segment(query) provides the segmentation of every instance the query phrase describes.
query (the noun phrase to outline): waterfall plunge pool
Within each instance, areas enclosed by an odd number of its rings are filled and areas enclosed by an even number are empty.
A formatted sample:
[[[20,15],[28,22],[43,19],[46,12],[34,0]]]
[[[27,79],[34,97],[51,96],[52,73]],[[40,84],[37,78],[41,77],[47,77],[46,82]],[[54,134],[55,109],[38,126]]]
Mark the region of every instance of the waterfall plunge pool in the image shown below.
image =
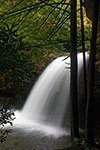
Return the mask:
[[[48,125],[38,122],[33,122],[26,120],[22,119],[19,112],[15,112],[16,118],[13,124],[13,127],[8,126],[5,128],[12,129],[12,133],[10,133],[8,137],[4,143],[0,144],[0,150],[57,150],[66,149],[68,144],[69,144],[70,140],[70,131],[63,128],[58,128],[54,126],[48,124]],[[18,120],[17,118],[18,116]]]

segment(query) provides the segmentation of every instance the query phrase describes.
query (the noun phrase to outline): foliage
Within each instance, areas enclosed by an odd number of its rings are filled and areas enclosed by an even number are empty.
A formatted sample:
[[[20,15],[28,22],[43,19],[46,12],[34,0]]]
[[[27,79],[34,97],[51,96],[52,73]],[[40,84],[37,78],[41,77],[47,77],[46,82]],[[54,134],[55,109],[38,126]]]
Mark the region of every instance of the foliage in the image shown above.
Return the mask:
[[[8,90],[10,94],[11,93],[14,100],[16,99],[20,100],[25,90],[25,86],[29,83],[34,73],[36,74],[40,74],[42,70],[46,67],[49,62],[56,57],[60,55],[66,55],[66,52],[70,52],[70,0],[66,1],[67,0],[53,0],[55,1],[49,0],[44,1],[38,0],[20,0],[22,1],[14,0],[7,0],[9,1],[2,0],[0,3],[0,32],[1,36],[0,39],[0,53],[1,51],[0,60],[0,80],[1,84],[0,87],[1,95],[4,95]],[[87,36],[86,39],[86,49],[89,46],[89,42],[87,41],[90,37],[90,22],[85,18],[85,31]],[[79,5],[77,10],[78,16],[78,50],[81,51],[81,39],[80,41],[81,31],[79,15]]]
[[[0,108],[0,142],[3,143],[6,139],[9,134],[10,132],[11,134],[11,130],[9,129],[4,129],[5,125],[10,124],[12,127],[13,123],[12,123],[15,118],[15,116],[13,110],[12,111],[9,107],[8,109],[8,106],[2,106],[4,107]]]
[[[26,54],[26,47],[24,46],[24,42],[21,40],[23,39],[20,35],[20,38],[17,33],[17,25],[16,23],[12,23],[11,25],[6,24],[8,23],[2,22],[0,29],[0,54],[1,52],[0,59],[0,83],[1,81],[0,89],[1,93],[5,91],[9,91],[13,90],[13,92],[17,94],[20,92],[18,92],[21,88],[22,86],[20,81],[30,77],[31,72],[31,68],[32,66],[30,65],[31,53],[30,55],[28,51]],[[17,86],[16,84],[17,82]],[[18,96],[19,98],[19,95]]]
[[[56,45],[51,47],[53,48],[50,50],[57,48],[56,51],[60,49],[63,50],[69,50],[70,48],[70,5],[70,1],[68,0],[67,2],[64,0],[65,1],[60,0],[50,1],[52,0],[46,1],[33,1],[29,2],[25,0],[25,1],[22,0],[19,4],[16,0],[16,7],[12,6],[9,6],[13,9],[9,9],[8,10],[6,5],[6,11],[4,11],[5,16],[3,19],[7,20],[7,22],[10,22],[9,17],[12,20],[19,22],[19,34],[24,35],[24,40],[27,41],[34,46],[38,47],[40,44],[40,46],[51,45],[55,43]],[[87,41],[90,37],[91,36],[87,33],[89,32],[90,34],[90,23],[88,19],[86,18],[86,14],[85,17],[85,25],[87,34],[86,40],[86,44],[88,47],[88,43]],[[80,24],[80,19],[79,19],[78,20],[78,35],[79,44],[78,46],[80,50],[80,35],[81,31]],[[78,13],[78,18],[80,17],[79,15],[79,11],[77,11]],[[77,9],[79,10],[79,5]],[[12,5],[14,5],[13,2]],[[62,47],[63,45],[63,49]]]

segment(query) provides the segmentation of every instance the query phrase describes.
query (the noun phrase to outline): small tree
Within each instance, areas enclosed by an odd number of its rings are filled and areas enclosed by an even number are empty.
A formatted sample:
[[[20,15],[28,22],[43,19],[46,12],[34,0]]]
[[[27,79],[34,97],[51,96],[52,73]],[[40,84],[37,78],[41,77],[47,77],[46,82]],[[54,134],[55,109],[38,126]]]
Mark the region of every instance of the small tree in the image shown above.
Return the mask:
[[[2,106],[4,107],[0,108],[0,142],[3,143],[4,142],[11,131],[10,129],[5,129],[5,125],[10,124],[12,127],[13,123],[12,123],[15,118],[15,117],[14,113],[12,109],[8,108],[8,106]]]

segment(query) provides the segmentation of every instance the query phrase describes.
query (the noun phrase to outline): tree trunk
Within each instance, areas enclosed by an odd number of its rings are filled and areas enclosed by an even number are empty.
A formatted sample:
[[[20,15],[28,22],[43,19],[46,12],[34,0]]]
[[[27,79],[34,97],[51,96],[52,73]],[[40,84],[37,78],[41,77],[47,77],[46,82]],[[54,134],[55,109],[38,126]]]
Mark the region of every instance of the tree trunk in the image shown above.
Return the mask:
[[[88,95],[87,101],[86,116],[85,131],[86,141],[88,145],[92,145],[94,143],[93,132],[93,124],[92,119],[93,107],[94,93],[94,89],[95,73],[95,63],[96,47],[97,32],[98,20],[98,14],[99,0],[94,1],[96,0],[94,0],[93,3],[94,3],[93,8],[93,13],[92,17],[93,15],[92,26],[92,37],[91,44],[90,55],[89,70],[89,76],[88,83],[89,81],[88,89],[88,93],[87,97]]]
[[[82,4],[82,0],[80,0],[80,10],[81,24],[81,37],[82,37],[81,41],[82,45],[83,59],[83,65],[84,79],[84,90],[85,96],[84,97],[85,101],[85,105],[86,107],[87,95],[87,78],[86,67],[86,63],[85,50],[85,42],[84,29],[84,24],[83,13]]]
[[[71,0],[71,53],[70,51],[71,59],[71,89],[70,87],[71,94],[70,92],[71,98],[71,116],[72,114],[71,119],[71,127],[72,139],[76,138],[74,137],[78,138],[79,137],[79,133],[78,118],[77,97],[77,43],[76,45],[77,41],[77,21],[76,17],[77,19],[76,14],[76,0]]]

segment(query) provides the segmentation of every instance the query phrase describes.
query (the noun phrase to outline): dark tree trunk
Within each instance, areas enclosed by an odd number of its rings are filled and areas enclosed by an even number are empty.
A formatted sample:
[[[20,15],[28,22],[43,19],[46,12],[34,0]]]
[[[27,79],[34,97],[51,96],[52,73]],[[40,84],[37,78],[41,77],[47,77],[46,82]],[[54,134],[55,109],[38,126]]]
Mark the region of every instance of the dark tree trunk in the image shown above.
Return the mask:
[[[77,98],[77,43],[76,45],[77,41],[77,21],[76,17],[77,19],[76,14],[76,0],[71,0],[71,53],[70,51],[71,57],[71,90],[70,88],[71,94],[70,92],[71,98],[71,116],[72,114],[71,119],[71,126],[72,138],[73,140],[76,136],[77,138],[79,137],[79,133],[78,118]]]
[[[80,0],[80,10],[81,24],[81,37],[82,37],[81,41],[82,45],[83,59],[83,65],[84,79],[84,90],[85,96],[84,97],[85,101],[85,105],[86,107],[87,95],[87,78],[86,67],[86,63],[85,50],[85,43],[84,30],[84,26],[83,13],[82,4],[82,0]]]
[[[88,89],[88,93],[87,97],[88,95],[87,102],[86,114],[86,118],[85,131],[86,141],[88,145],[92,145],[94,143],[93,132],[93,124],[92,119],[93,107],[94,93],[94,89],[95,73],[95,63],[96,47],[97,32],[98,20],[98,14],[99,0],[94,1],[96,0],[94,0],[93,3],[94,3],[93,8],[93,13],[92,17],[93,15],[92,26],[92,37],[91,44],[90,55],[89,70],[89,74],[88,83],[89,81]]]

